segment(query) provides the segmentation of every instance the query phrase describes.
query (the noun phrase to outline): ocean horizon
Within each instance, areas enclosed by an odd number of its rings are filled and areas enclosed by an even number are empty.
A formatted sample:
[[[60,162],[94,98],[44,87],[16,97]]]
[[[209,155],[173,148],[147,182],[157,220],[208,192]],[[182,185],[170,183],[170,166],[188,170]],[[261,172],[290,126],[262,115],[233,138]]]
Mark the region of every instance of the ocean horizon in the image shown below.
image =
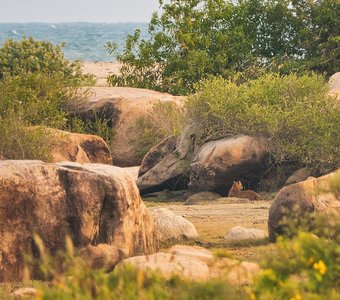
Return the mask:
[[[141,29],[141,38],[148,38],[148,23],[131,23],[127,22],[122,23],[118,22],[106,23],[82,22],[62,22],[58,23],[30,22],[26,23],[0,23],[0,46],[2,46],[7,39],[11,38],[15,40],[19,40],[23,37],[32,37],[36,40],[45,40],[57,45],[65,44],[63,50],[66,59],[75,61],[77,60],[94,62],[99,61],[108,62],[115,61],[114,57],[107,52],[105,45],[109,42],[115,42],[119,45],[119,49],[123,49],[127,34],[133,34],[136,29]]]

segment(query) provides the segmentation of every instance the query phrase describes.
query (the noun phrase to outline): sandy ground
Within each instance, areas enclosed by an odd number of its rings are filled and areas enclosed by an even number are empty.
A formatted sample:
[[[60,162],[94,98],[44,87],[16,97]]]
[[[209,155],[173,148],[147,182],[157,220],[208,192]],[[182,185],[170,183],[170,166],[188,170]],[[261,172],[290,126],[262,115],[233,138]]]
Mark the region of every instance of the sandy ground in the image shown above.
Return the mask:
[[[107,81],[106,79],[108,75],[117,74],[119,73],[119,63],[113,62],[81,62],[81,66],[83,74],[94,74],[97,80],[97,82],[96,86],[109,86],[107,85]]]
[[[214,200],[202,205],[197,205],[187,206],[180,202],[161,203],[159,202],[145,202],[147,206],[160,207],[166,208],[184,217],[195,225],[199,235],[199,242],[203,247],[215,249],[222,248],[230,252],[232,256],[243,260],[260,261],[263,257],[264,253],[270,251],[270,246],[267,241],[257,244],[253,244],[249,243],[236,245],[229,245],[224,241],[224,237],[229,229],[235,226],[242,226],[248,228],[254,228],[268,231],[267,226],[269,211],[272,200],[263,200],[245,203],[229,203],[226,197],[219,200]]]

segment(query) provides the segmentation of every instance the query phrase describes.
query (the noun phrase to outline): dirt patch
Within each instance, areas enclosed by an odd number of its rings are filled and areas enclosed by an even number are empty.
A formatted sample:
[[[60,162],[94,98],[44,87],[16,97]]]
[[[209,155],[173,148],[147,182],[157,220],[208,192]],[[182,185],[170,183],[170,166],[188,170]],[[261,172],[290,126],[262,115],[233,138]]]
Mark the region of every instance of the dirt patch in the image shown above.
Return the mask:
[[[260,229],[268,232],[267,224],[268,220],[269,210],[272,200],[264,200],[241,203],[231,203],[225,198],[218,200],[214,200],[205,204],[189,206],[176,202],[165,203],[145,202],[147,206],[158,207],[164,207],[185,218],[194,224],[199,235],[199,240],[194,242],[206,248],[215,249],[223,248],[228,251],[232,256],[243,260],[260,261],[264,253],[270,250],[271,246],[267,240],[256,242],[252,242],[235,245],[228,245],[224,239],[224,237],[229,229],[239,225],[244,227]]]

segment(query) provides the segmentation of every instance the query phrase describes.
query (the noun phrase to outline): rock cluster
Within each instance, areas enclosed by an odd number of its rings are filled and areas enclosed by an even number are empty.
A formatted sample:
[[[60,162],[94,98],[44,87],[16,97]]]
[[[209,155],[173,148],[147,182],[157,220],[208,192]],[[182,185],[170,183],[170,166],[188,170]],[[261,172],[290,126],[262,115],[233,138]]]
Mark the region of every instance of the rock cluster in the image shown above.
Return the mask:
[[[126,257],[140,253],[153,253],[157,249],[157,245],[153,219],[140,198],[134,179],[127,172],[120,168],[106,165],[69,163],[49,164],[38,161],[0,161],[0,230],[1,234],[0,245],[0,281],[16,281],[21,280],[24,272],[24,254],[36,255],[34,246],[32,249],[33,239],[33,234],[37,234],[43,241],[47,250],[52,253],[64,248],[66,235],[70,236],[77,249],[90,245],[107,244],[118,248],[117,254]]]

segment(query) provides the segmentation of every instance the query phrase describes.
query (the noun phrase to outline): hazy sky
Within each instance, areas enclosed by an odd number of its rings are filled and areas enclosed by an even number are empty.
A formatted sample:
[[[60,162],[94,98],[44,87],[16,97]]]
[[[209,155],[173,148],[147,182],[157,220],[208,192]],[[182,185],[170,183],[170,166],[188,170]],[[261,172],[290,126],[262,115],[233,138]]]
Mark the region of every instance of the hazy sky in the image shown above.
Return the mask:
[[[158,10],[158,0],[0,0],[0,22],[46,22],[50,23],[83,21],[90,22],[148,22],[153,11]]]

